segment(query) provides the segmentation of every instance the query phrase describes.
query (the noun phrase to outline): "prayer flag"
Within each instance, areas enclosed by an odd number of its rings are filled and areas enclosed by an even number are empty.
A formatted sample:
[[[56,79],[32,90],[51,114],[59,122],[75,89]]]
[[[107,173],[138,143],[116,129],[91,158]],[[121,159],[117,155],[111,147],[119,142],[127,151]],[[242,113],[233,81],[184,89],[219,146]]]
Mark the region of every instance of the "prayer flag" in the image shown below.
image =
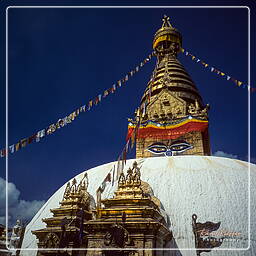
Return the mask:
[[[206,66],[207,68],[208,64],[202,61],[201,62],[203,66],[204,65],[205,68]]]
[[[6,156],[6,150],[4,149],[3,148],[0,152],[0,156],[2,157]]]
[[[211,68],[211,72],[213,72],[215,70],[212,66]]]
[[[59,119],[56,124],[56,128],[59,129],[62,127],[64,127],[66,124],[63,119]]]
[[[20,148],[20,142],[19,142],[17,144],[16,142],[15,148],[17,152]]]
[[[83,105],[82,108],[82,109],[85,113],[86,109],[86,105]]]
[[[93,104],[93,100],[90,100],[88,104],[88,110],[90,110]]]
[[[181,52],[184,53],[184,49],[182,48],[181,47]]]
[[[41,138],[43,138],[45,135],[45,129],[44,129],[40,131],[36,134],[36,142],[39,142]]]
[[[106,177],[105,180],[105,182],[111,182],[111,173],[109,172]]]
[[[9,151],[10,153],[14,153],[15,149],[15,145],[14,144],[10,146],[9,147]]]
[[[97,105],[99,101],[99,100],[98,96],[97,96],[94,101],[94,104]]]
[[[109,93],[108,90],[105,90],[103,94],[103,98],[104,97],[108,96]]]
[[[70,115],[72,122],[76,117],[76,111],[75,111],[71,113]]]
[[[220,74],[223,76],[226,74],[222,72]]]
[[[102,95],[100,94],[98,95],[99,103],[101,101],[102,97]]]
[[[187,50],[185,54],[187,57],[188,53]]]
[[[197,59],[197,62],[200,62],[200,59]]]
[[[237,81],[237,85],[240,86],[242,85],[242,82],[241,81]]]
[[[27,138],[23,139],[21,141],[21,147],[25,147],[27,143]]]
[[[192,59],[193,61],[196,57],[192,55]]]
[[[227,76],[227,80],[230,80],[231,77],[229,76]]]
[[[125,76],[125,81],[128,81],[128,75]]]
[[[117,82],[119,87],[121,87],[121,80],[120,80]]]
[[[135,69],[137,73],[139,70],[139,66],[136,66],[136,69]]]
[[[33,135],[28,138],[28,144],[32,143],[36,138],[36,134]]]
[[[64,118],[64,123],[68,124],[72,122],[71,118],[69,117],[71,116],[68,116]]]

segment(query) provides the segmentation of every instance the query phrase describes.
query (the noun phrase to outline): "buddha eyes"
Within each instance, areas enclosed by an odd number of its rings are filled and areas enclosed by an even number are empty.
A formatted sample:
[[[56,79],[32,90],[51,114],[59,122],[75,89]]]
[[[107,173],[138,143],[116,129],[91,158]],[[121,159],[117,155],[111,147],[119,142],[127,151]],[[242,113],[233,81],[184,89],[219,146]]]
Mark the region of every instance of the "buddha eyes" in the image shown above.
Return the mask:
[[[157,143],[153,144],[147,148],[148,151],[154,154],[162,154],[166,152],[167,150],[167,146],[161,143]]]
[[[184,141],[175,141],[169,146],[166,145],[162,143],[155,143],[151,145],[147,148],[148,151],[154,154],[160,155],[171,156],[172,156],[175,151],[176,155],[178,153],[180,153],[192,148],[193,146],[190,144]]]
[[[171,151],[179,152],[183,152],[184,151],[192,148],[192,145],[189,144],[185,142],[181,143],[176,143],[171,145],[170,147]]]

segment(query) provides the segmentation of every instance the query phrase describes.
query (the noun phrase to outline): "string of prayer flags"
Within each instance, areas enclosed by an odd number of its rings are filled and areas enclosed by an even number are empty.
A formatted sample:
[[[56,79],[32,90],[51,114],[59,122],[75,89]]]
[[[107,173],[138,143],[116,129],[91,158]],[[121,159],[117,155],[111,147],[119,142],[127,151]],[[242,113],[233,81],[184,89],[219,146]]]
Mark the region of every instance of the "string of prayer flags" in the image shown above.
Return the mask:
[[[114,93],[119,86],[120,88],[123,84],[129,80],[129,77],[131,77],[143,67],[145,63],[149,62],[153,55],[155,54],[151,53],[148,57],[138,65],[137,65],[135,69],[129,72],[124,77],[113,84],[111,88],[107,89],[101,94],[100,94],[92,100],[91,100],[86,104],[80,107],[67,116],[58,120],[57,122],[39,131],[35,134],[27,138],[25,138],[19,141],[19,142],[9,146],[7,146],[7,149],[1,149],[0,151],[0,155],[1,157],[5,157],[8,153],[13,153],[30,144],[34,141],[39,142],[43,138],[48,135],[49,135],[53,134],[56,130],[61,128],[65,126],[75,120],[78,115],[83,112],[89,111],[92,107],[98,105],[98,103],[102,101],[103,98],[107,97],[110,93]]]
[[[209,67],[210,71],[219,75],[223,77],[228,81],[230,80],[231,81],[236,84],[236,85],[240,87],[242,85],[243,85],[242,88],[246,88],[247,87],[250,91],[251,92],[255,92],[255,90],[251,90],[256,88],[250,88],[250,86],[245,83],[234,78],[233,78],[225,73],[219,70],[214,67],[211,66],[200,59],[196,57],[195,56],[184,49],[182,47],[181,51],[184,55],[184,52],[186,56],[190,56],[192,60],[196,61],[197,63],[201,63],[205,68]]]

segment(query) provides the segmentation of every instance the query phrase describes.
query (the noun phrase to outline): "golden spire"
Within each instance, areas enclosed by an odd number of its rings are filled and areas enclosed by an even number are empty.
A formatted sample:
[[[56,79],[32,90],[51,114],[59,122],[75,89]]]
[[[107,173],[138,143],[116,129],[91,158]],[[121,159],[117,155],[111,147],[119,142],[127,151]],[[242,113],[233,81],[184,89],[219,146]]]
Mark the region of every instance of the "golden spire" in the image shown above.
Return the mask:
[[[182,44],[182,37],[178,30],[172,26],[169,20],[170,18],[167,16],[165,14],[162,20],[163,22],[162,26],[155,34],[153,42],[153,48],[156,52],[157,54],[161,49],[162,51],[163,46],[166,42],[169,44],[175,44],[176,48],[177,49],[175,53],[179,52],[180,49]]]

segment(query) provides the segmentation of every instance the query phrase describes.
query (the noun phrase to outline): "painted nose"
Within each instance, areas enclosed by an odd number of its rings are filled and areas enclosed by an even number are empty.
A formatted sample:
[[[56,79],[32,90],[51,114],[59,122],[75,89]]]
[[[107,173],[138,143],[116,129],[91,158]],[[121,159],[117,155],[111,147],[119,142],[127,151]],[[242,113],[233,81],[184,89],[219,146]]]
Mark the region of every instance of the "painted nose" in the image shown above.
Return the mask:
[[[166,156],[172,156],[172,152],[169,148],[165,153]]]

